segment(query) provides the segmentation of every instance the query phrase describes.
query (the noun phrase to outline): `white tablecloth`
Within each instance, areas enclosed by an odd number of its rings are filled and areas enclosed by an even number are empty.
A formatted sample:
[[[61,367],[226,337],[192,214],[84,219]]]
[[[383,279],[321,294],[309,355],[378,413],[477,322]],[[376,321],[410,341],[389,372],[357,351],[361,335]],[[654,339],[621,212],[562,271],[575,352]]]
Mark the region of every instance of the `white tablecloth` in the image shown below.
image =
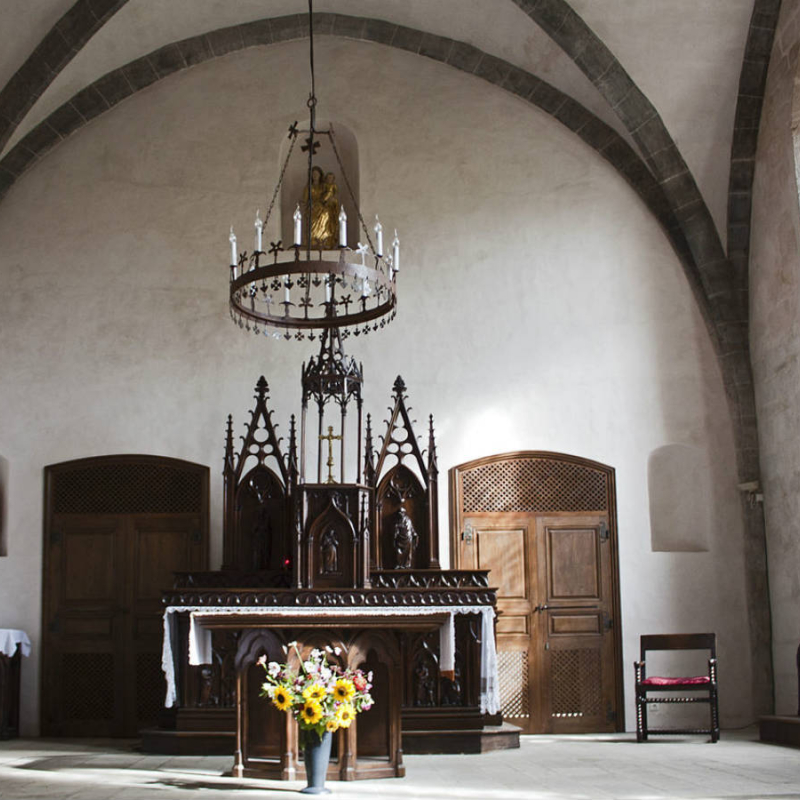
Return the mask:
[[[28,636],[24,631],[15,629],[0,629],[0,653],[9,657],[12,657],[16,651],[18,643],[20,645],[20,649],[23,656],[29,656],[31,651],[31,642]]]
[[[282,617],[320,617],[343,618],[355,616],[399,616],[420,617],[447,614],[447,619],[440,629],[440,671],[452,672],[454,668],[455,642],[455,614],[481,614],[481,684],[480,701],[481,713],[498,714],[500,707],[497,662],[493,624],[495,613],[491,606],[398,607],[340,607],[254,606],[246,607],[170,606],[165,610],[162,662],[167,684],[165,706],[170,707],[176,703],[176,691],[172,638],[173,617],[176,612],[188,612],[190,616],[189,643],[189,663],[193,665],[212,663],[211,631],[202,626],[202,618],[223,615],[275,617],[276,621]]]

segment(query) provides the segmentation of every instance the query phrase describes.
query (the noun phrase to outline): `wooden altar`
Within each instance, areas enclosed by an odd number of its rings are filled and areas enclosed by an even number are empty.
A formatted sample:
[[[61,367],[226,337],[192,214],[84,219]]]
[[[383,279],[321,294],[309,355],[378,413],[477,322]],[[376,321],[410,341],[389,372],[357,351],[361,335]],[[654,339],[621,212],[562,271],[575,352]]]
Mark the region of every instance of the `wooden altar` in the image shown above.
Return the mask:
[[[395,380],[392,406],[380,447],[375,449],[369,414],[362,445],[361,366],[344,354],[337,330],[323,334],[319,356],[303,366],[303,398],[299,442],[295,417],[291,419],[288,446],[284,454],[268,406],[268,384],[262,376],[256,387],[256,402],[239,451],[234,450],[232,417],[228,417],[224,471],[223,568],[216,572],[178,573],[173,590],[165,592],[165,670],[170,688],[159,730],[143,732],[143,748],[150,752],[235,753],[234,774],[293,779],[302,775],[293,723],[258,696],[264,670],[255,663],[261,654],[280,662],[285,644],[296,639],[306,648],[336,643],[346,664],[375,672],[376,705],[337,738],[329,778],[349,779],[403,775],[402,752],[474,752],[518,745],[518,730],[501,724],[494,643],[495,594],[486,571],[442,570],[439,564],[437,461],[432,416],[429,421],[427,450],[423,452],[413,431],[402,378]],[[306,482],[307,414],[310,400],[318,405],[316,482]],[[346,483],[347,408],[354,404],[357,412],[355,481]],[[326,406],[331,400],[338,413],[338,434],[323,435]],[[339,441],[339,476],[334,482],[332,442]],[[328,445],[328,482],[323,482],[324,443]]]

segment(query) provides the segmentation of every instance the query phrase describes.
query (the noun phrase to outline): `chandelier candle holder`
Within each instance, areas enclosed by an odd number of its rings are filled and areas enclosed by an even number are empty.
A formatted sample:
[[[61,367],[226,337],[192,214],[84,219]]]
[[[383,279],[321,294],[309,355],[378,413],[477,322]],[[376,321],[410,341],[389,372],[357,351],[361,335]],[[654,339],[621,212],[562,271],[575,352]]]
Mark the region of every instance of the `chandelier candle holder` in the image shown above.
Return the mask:
[[[309,23],[311,90],[307,103],[310,113],[309,129],[299,129],[296,121],[289,128],[290,145],[264,219],[256,212],[254,250],[250,253],[238,250],[236,236],[231,225],[229,240],[231,249],[229,306],[232,319],[242,329],[278,339],[313,340],[326,331],[339,328],[341,337],[366,335],[383,327],[395,317],[397,302],[397,275],[399,271],[399,239],[395,230],[390,254],[384,254],[383,227],[377,216],[371,232],[366,225],[338,151],[332,124],[323,130],[316,127],[312,0],[309,0]],[[307,154],[307,179],[303,196],[304,213],[298,201],[293,217],[293,244],[287,248],[282,241],[271,242],[268,252],[263,248],[263,236],[270,219],[298,138],[302,141],[300,149]],[[365,243],[358,241],[355,248],[348,246],[347,213],[338,200],[338,189],[334,173],[325,173],[314,161],[322,137],[327,137],[352,208],[356,211]]]

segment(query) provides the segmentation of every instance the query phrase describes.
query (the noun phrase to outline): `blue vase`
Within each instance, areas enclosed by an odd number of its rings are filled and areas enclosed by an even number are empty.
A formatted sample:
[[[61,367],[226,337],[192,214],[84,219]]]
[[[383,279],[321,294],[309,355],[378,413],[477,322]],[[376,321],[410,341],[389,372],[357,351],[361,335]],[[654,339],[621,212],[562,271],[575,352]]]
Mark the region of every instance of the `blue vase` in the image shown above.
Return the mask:
[[[331,732],[325,732],[321,739],[314,731],[310,731],[305,734],[304,759],[308,786],[300,791],[307,794],[325,794],[331,791],[324,786],[330,757],[332,738]]]

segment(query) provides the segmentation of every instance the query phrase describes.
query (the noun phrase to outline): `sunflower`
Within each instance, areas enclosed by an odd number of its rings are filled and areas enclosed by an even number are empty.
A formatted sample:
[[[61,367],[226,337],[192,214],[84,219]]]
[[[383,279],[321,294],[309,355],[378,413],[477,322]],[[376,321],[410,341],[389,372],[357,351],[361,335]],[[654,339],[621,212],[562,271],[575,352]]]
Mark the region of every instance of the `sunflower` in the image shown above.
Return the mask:
[[[317,702],[312,700],[305,703],[300,715],[301,720],[310,726],[316,725],[323,718],[323,711],[321,705]]]
[[[354,719],[356,714],[354,707],[349,703],[345,702],[339,706],[336,712],[336,717],[339,727],[348,728]]]
[[[331,732],[335,732],[339,727],[339,721],[335,718],[331,718],[326,721],[326,731]]]
[[[302,690],[302,697],[307,701],[320,701],[326,696],[326,688],[317,682],[316,682]]]
[[[289,709],[294,701],[294,697],[290,690],[289,690],[284,687],[280,686],[275,688],[272,699],[275,706],[282,711]]]
[[[355,693],[355,687],[352,681],[345,678],[341,678],[336,683],[333,690],[333,696],[336,701],[343,702],[351,700]]]

